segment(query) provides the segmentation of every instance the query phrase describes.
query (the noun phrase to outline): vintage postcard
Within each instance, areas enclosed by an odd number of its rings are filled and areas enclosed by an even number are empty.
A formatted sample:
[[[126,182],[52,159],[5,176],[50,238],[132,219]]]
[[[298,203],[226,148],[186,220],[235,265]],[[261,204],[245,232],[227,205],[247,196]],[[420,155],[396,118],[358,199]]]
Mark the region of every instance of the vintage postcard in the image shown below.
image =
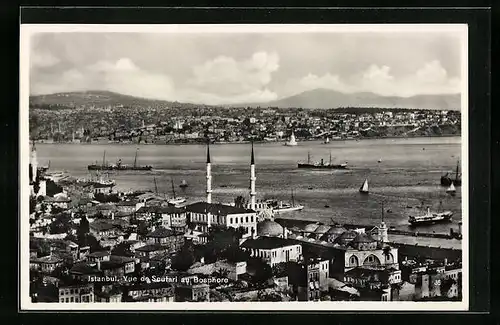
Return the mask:
[[[468,310],[468,127],[467,24],[377,25],[21,25],[20,108],[21,215],[20,220],[20,303],[23,310],[307,310],[350,311],[375,310]]]

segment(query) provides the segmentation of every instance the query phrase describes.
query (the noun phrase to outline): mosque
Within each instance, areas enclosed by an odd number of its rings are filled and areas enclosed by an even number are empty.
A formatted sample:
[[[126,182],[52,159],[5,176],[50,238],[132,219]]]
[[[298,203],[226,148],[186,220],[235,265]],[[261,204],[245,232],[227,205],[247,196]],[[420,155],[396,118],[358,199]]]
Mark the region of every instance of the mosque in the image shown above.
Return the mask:
[[[211,164],[210,147],[207,145],[206,172],[206,201],[202,202],[197,202],[186,206],[186,210],[191,224],[195,227],[195,230],[206,233],[213,226],[220,226],[231,227],[236,229],[241,228],[245,228],[244,238],[255,237],[257,232],[257,213],[255,208],[256,202],[256,192],[255,181],[256,183],[254,148],[252,143],[251,151],[250,172],[250,206],[249,208],[217,203],[212,203],[212,185]]]

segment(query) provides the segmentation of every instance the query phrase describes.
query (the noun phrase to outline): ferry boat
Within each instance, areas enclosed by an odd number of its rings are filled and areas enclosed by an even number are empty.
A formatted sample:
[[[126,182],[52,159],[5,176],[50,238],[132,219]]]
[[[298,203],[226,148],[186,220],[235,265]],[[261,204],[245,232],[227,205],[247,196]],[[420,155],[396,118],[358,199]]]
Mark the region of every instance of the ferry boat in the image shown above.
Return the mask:
[[[305,169],[347,169],[347,163],[339,164],[332,164],[332,157],[330,152],[330,159],[329,163],[324,163],[324,161],[322,158],[319,162],[315,162],[311,163],[310,154],[308,151],[308,158],[307,163],[298,163],[298,168]]]
[[[115,165],[110,165],[105,162],[105,157],[106,153],[104,150],[103,161],[101,165],[97,164],[94,164],[88,165],[88,170],[105,170],[109,171],[120,170],[131,170],[148,171],[152,170],[152,166],[147,165],[145,166],[141,166],[137,165],[137,158],[138,150],[137,148],[135,155],[134,163],[132,166],[123,164],[120,158]]]
[[[188,187],[188,185],[186,181],[187,180],[182,180],[180,185],[179,186],[179,187],[184,188]]]
[[[177,197],[175,191],[173,179],[171,181],[173,196],[173,197],[167,201],[169,204],[176,205],[181,204],[185,202],[186,202],[186,198],[182,197]],[[156,185],[156,180],[155,183]]]
[[[88,178],[89,179],[84,178],[80,178],[76,180],[76,183],[83,186],[96,186],[94,185],[101,186],[113,186],[116,184],[115,180],[109,179],[109,174],[107,179],[104,179],[101,175],[100,177]]]
[[[295,137],[293,130],[291,134],[289,142],[287,142],[283,145],[288,146],[297,146],[298,144]]]
[[[450,222],[453,215],[453,212],[449,211],[439,212],[431,212],[429,207],[426,214],[418,216],[409,216],[408,222],[409,220],[410,225],[414,226],[421,225],[437,223],[442,222]]]
[[[304,206],[299,204],[295,204],[293,189],[291,192],[291,203],[280,201],[270,201],[270,206],[273,212],[279,214],[279,213],[283,213],[303,210]]]
[[[451,177],[454,175],[449,175],[451,174],[447,172],[445,175],[441,176],[441,177],[440,181],[442,186],[451,186],[453,183],[455,187],[456,186],[461,186],[461,173],[459,173],[459,162],[457,162],[454,178]]]

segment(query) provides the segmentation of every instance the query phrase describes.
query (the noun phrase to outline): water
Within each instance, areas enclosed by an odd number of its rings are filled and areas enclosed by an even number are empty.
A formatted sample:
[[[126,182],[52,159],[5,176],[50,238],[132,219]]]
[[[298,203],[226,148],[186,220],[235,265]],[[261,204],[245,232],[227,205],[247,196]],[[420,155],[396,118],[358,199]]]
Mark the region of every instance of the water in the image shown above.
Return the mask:
[[[295,147],[288,147],[278,143],[255,144],[255,150],[258,198],[272,198],[290,200],[293,188],[295,202],[305,205],[304,211],[283,215],[288,217],[328,222],[332,219],[341,223],[364,224],[379,224],[381,217],[381,203],[383,199],[385,208],[384,219],[389,226],[404,230],[409,230],[407,220],[409,215],[423,213],[420,209],[422,202],[436,210],[440,208],[454,211],[453,224],[438,224],[425,227],[420,231],[443,233],[448,233],[451,227],[456,230],[461,219],[461,195],[459,186],[456,197],[448,196],[439,182],[443,172],[453,170],[460,158],[461,146],[460,137],[443,137],[441,138],[375,139],[356,141],[333,141],[328,144],[320,142],[303,142]],[[133,164],[135,152],[138,146],[138,165],[152,165],[154,169],[148,172],[124,171],[110,173],[110,177],[116,180],[118,189],[123,190],[137,189],[154,190],[154,177],[160,193],[172,194],[171,179],[175,184],[176,194],[185,196],[191,201],[205,199],[205,169],[206,147],[201,145],[141,145],[119,144],[37,144],[39,164],[46,165],[50,159],[52,170],[64,170],[76,177],[88,177],[87,165],[96,162],[101,163],[104,149],[108,163],[115,163],[120,157],[125,164]],[[211,144],[213,202],[232,202],[237,195],[249,196],[250,144]],[[327,163],[331,151],[334,163],[348,162],[350,169],[327,171],[297,169],[297,162],[306,160],[309,151],[313,160],[324,159]],[[369,181],[370,194],[365,196],[357,192],[366,177]],[[190,185],[183,190],[178,186],[183,179]]]

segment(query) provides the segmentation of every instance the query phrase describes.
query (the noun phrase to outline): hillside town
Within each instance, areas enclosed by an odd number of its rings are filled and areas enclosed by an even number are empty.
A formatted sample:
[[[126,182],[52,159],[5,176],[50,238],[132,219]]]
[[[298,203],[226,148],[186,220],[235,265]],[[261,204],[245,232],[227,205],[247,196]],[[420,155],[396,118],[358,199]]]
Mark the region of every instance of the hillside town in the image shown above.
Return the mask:
[[[209,145],[206,154],[206,197],[203,201],[187,203],[179,202],[153,192],[117,192],[114,182],[100,179],[81,181],[71,180],[38,165],[35,145],[31,150],[30,171],[30,213],[29,217],[30,239],[30,294],[32,302],[77,303],[143,302],[282,301],[456,301],[462,300],[462,270],[461,251],[402,244],[393,240],[382,217],[376,226],[366,227],[282,219],[256,200],[258,186],[253,144],[249,150],[249,199],[239,197],[233,202],[217,204],[212,196],[212,169]],[[283,123],[295,123],[322,130],[331,120],[306,115]],[[391,114],[377,112],[377,123],[405,123],[421,116]],[[343,124],[360,123],[363,127],[375,122],[373,115],[347,116]],[[426,119],[456,123],[454,114],[436,112]],[[260,115],[249,121],[250,125],[268,125]],[[191,126],[191,120],[184,117],[181,130]],[[273,112],[269,121],[279,119]],[[211,118],[218,123],[228,120]]]
[[[132,143],[155,144],[186,143],[204,143],[206,138],[210,138],[212,142],[245,142],[250,140],[272,142],[287,140],[293,132],[295,137],[301,141],[314,140],[336,140],[391,137],[446,136],[461,135],[461,117],[459,111],[367,108],[307,109],[296,108],[284,109],[271,108],[201,107],[125,106],[122,104],[106,105],[83,104],[76,106],[67,106],[32,104],[30,108],[30,136],[37,141],[48,143],[56,142],[89,143]]]

